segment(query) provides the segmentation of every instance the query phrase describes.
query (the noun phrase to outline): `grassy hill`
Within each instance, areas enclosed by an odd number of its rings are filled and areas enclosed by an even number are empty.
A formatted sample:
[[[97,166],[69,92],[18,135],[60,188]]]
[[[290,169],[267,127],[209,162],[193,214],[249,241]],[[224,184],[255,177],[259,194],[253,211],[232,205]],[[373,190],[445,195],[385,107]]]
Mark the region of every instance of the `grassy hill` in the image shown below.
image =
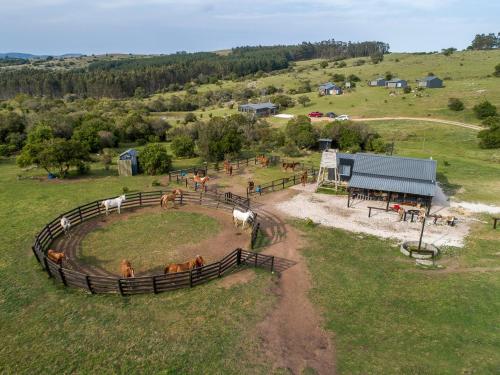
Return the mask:
[[[360,66],[354,66],[360,58],[345,60],[347,66],[343,68],[335,68],[331,62],[326,69],[320,68],[320,59],[297,62],[290,72],[285,72],[256,79],[247,79],[239,82],[223,81],[220,88],[241,88],[250,87],[260,89],[272,85],[283,89],[285,94],[291,89],[296,89],[305,81],[310,81],[313,92],[306,94],[312,102],[305,108],[300,105],[281,111],[292,114],[302,114],[314,111],[345,113],[353,116],[368,117],[391,116],[413,116],[424,117],[429,116],[473,123],[478,123],[471,109],[474,105],[485,99],[500,106],[500,79],[492,75],[495,65],[500,63],[500,50],[492,51],[472,51],[458,52],[450,56],[439,54],[428,54],[396,53],[386,55],[382,62],[375,65],[365,59],[366,63]],[[396,96],[389,96],[391,90],[375,87],[368,87],[367,81],[384,74],[391,71],[393,76],[408,80],[410,86],[415,87],[415,80],[426,76],[431,72],[443,79],[445,87],[440,89],[425,89],[421,98],[412,93],[404,95],[400,89]],[[354,74],[361,79],[354,90],[343,95],[319,97],[315,88],[321,83],[332,80],[332,76],[337,73],[346,75]],[[454,97],[461,99],[466,107],[464,111],[456,112],[447,109],[448,99]],[[232,109],[225,107],[212,107],[207,110],[196,111],[198,114],[207,113],[218,115],[237,112],[236,107]],[[220,89],[214,83],[197,87],[198,92]],[[186,92],[177,92],[157,95],[166,98],[172,95],[182,95]],[[183,114],[175,113],[173,118],[179,118]],[[303,94],[289,95],[295,99]],[[272,119],[273,122],[280,123],[280,120]],[[169,117],[169,112],[161,114]]]

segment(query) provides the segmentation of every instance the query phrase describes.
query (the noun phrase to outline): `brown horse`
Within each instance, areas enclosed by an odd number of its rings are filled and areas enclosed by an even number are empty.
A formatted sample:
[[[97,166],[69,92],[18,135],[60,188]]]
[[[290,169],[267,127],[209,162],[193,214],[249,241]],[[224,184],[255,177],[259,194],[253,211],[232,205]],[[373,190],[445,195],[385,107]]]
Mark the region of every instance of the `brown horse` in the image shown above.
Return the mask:
[[[307,170],[303,172],[301,176],[301,182],[302,186],[305,186],[308,181],[308,174]]]
[[[205,262],[202,256],[198,255],[197,255],[195,259],[189,261],[184,263],[172,263],[166,266],[164,270],[164,274],[171,273],[175,273],[180,272],[187,271],[191,270],[195,268],[199,268],[205,265]]]
[[[262,156],[257,157],[257,159],[263,168],[264,167],[268,167],[270,163],[270,159],[264,155],[260,155]]]
[[[62,261],[66,258],[64,252],[58,252],[54,250],[50,249],[49,249],[47,253],[47,257],[51,260],[57,264],[62,264]]]
[[[301,164],[297,162],[286,163],[288,162],[284,162],[282,164],[282,168],[286,171],[290,168],[293,172],[297,166]]]
[[[123,259],[120,264],[121,276],[124,278],[131,278],[135,277],[134,273],[134,269],[132,268],[131,263],[127,260]]]
[[[195,174],[193,178],[194,182],[197,183],[201,184],[201,187],[204,188],[206,183],[207,182],[211,179],[207,176],[203,177],[201,177],[196,174]]]
[[[171,194],[166,194],[162,195],[160,202],[161,207],[169,208],[168,207],[168,202],[171,201],[172,201],[174,209],[175,207],[175,201],[177,196],[180,196],[182,200],[183,193],[182,190],[178,189],[174,189]]]

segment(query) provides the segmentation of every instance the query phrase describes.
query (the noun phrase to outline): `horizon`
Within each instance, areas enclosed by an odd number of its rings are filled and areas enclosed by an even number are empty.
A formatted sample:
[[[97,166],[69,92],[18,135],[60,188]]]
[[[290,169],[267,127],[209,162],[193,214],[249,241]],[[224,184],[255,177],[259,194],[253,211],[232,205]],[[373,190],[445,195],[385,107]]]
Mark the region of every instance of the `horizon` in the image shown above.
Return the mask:
[[[86,0],[78,2],[70,0],[38,0],[14,3],[0,0],[3,14],[0,33],[10,36],[1,42],[3,53],[24,53],[55,56],[75,53],[87,55],[120,54],[149,55],[170,54],[180,51],[193,52],[226,50],[237,46],[256,45],[299,44],[305,41],[314,42],[331,39],[346,41],[366,41],[377,40],[390,44],[392,53],[430,52],[452,47],[462,50],[468,46],[476,34],[497,32],[498,24],[495,14],[500,14],[500,5],[483,0],[476,2],[465,0],[423,0],[417,3],[406,0],[318,0],[252,1],[244,0],[235,5],[227,0],[188,0],[179,5],[171,0],[147,0],[140,2],[129,0]]]

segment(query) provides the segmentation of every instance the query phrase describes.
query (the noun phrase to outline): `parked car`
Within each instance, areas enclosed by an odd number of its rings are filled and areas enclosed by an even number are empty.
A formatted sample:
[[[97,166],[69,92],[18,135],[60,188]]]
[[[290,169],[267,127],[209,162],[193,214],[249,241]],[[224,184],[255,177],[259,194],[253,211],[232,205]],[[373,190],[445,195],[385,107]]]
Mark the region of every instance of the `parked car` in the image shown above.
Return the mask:
[[[328,112],[324,115],[327,117],[332,118],[334,118],[338,116],[333,112]]]
[[[341,115],[340,115],[336,117],[335,118],[336,121],[343,121],[350,120],[350,116],[343,114]]]
[[[323,113],[322,112],[314,111],[316,112],[312,112],[307,115],[310,117],[323,117]]]

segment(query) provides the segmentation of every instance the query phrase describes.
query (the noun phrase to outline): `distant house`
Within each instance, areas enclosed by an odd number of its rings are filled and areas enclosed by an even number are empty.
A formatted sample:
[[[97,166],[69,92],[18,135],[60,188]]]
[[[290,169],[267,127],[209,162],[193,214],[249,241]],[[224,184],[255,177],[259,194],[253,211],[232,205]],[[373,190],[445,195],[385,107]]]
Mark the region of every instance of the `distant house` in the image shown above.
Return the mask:
[[[403,88],[407,87],[407,82],[408,81],[397,78],[395,78],[385,82],[385,86],[389,88]]]
[[[265,103],[258,103],[254,104],[252,103],[240,105],[238,108],[239,112],[249,113],[257,117],[261,117],[266,116],[273,115],[277,113],[277,106],[269,101]]]
[[[139,169],[138,166],[138,152],[134,149],[129,149],[119,155],[118,165],[118,169],[119,175],[124,176],[132,176],[138,174]]]
[[[376,79],[368,82],[368,85],[374,87],[384,87],[386,84],[386,80],[384,78],[380,77]]]
[[[319,144],[319,149],[322,151],[327,150],[331,148],[332,140],[333,139],[327,138],[321,138],[318,140]]]
[[[330,82],[326,82],[328,83],[321,84],[319,87],[319,94],[322,95],[340,95],[343,93],[342,88]]]
[[[418,80],[417,79],[418,87],[429,88],[442,88],[443,86],[443,82],[442,80],[435,76],[430,76],[423,78]]]

